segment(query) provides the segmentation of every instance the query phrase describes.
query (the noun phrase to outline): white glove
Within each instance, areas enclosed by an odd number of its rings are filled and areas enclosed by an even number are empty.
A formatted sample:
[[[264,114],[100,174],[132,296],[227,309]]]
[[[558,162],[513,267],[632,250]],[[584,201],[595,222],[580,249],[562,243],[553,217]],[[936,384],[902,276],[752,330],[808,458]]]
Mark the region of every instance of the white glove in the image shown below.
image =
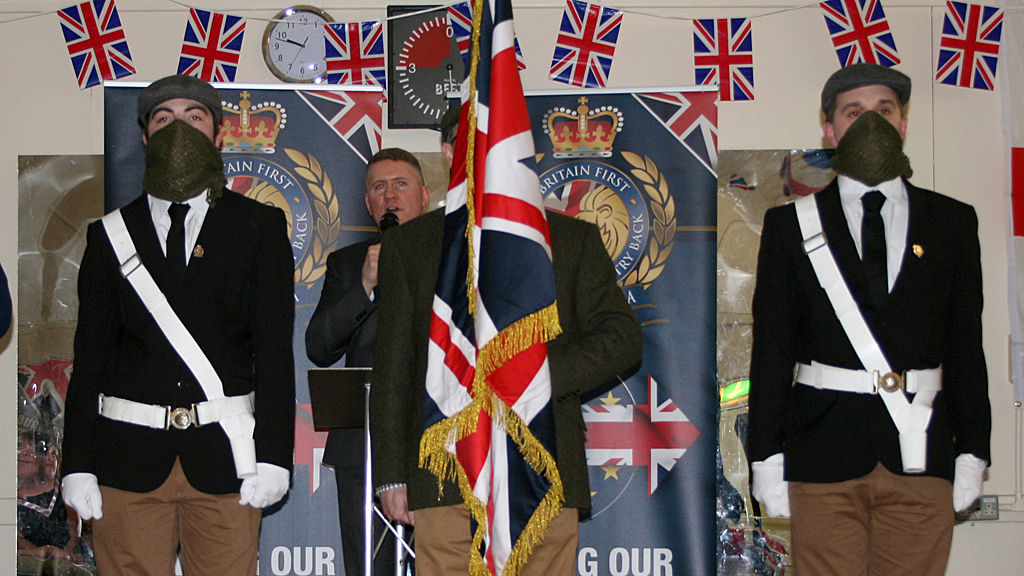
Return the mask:
[[[77,511],[79,516],[83,520],[98,519],[102,518],[102,498],[97,478],[93,473],[73,473],[64,477],[62,481],[63,498],[66,505]]]
[[[752,471],[753,475],[751,493],[763,507],[765,515],[773,517],[790,517],[790,510],[788,492],[788,483],[784,479],[784,456],[781,452],[761,461],[752,462]]]
[[[982,494],[983,475],[987,465],[986,461],[976,457],[972,454],[965,453],[959,455],[955,460],[955,469],[953,487],[953,504],[955,512],[963,512],[969,509],[979,499]]]
[[[257,475],[246,479],[241,483],[239,505],[249,505],[255,508],[264,508],[278,502],[288,492],[290,481],[290,474],[288,470],[272,464],[261,462],[257,462]]]

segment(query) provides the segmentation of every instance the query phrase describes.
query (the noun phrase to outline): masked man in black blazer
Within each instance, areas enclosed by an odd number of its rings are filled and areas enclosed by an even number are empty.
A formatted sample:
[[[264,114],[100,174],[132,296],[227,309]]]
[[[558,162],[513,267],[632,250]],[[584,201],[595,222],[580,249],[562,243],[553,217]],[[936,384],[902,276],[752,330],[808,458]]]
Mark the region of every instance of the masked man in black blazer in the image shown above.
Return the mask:
[[[990,411],[981,327],[982,293],[977,216],[969,205],[909,184],[910,164],[902,149],[911,80],[898,71],[871,63],[844,67],[829,78],[822,92],[825,137],[837,149],[832,166],[840,176],[818,194],[768,211],[764,220],[753,306],[754,325],[751,376],[749,447],[754,495],[769,516],[790,516],[796,572],[815,575],[886,574],[943,575],[952,537],[955,510],[965,510],[980,496],[983,473],[989,461]]]
[[[372,367],[372,357],[378,317],[376,295],[378,260],[381,246],[379,236],[340,249],[329,255],[325,280],[317,308],[308,325],[305,336],[307,355],[319,367],[331,366],[343,358],[347,367]],[[330,429],[323,461],[334,469],[337,485],[342,544],[346,574],[361,576],[364,572],[363,544],[364,534],[364,431],[357,429]],[[393,214],[396,225],[417,218],[429,204],[430,190],[425,184],[419,162],[411,153],[396,147],[377,152],[367,164],[365,203],[370,216],[379,228],[386,214]],[[394,539],[388,536],[374,560],[374,575],[387,576],[394,573]],[[385,528],[375,515],[374,530],[378,534]]]
[[[295,407],[292,338],[294,316],[293,261],[284,213],[226,189],[220,153],[222,107],[215,88],[191,76],[171,76],[155,82],[140,92],[137,109],[147,156],[142,195],[119,211],[91,224],[79,276],[79,317],[75,343],[75,367],[67,395],[63,471],[64,500],[86,520],[92,518],[97,567],[102,575],[172,574],[179,549],[185,575],[253,575],[256,569],[261,508],[279,501],[288,489],[292,464]]]

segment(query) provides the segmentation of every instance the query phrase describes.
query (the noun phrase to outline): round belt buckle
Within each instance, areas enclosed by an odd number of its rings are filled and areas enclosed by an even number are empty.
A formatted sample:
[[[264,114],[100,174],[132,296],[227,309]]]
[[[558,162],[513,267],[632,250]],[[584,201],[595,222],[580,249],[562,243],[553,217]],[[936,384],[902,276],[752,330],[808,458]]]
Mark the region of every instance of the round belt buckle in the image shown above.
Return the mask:
[[[169,420],[171,425],[176,428],[182,430],[186,429],[193,424],[193,418],[191,410],[189,408],[179,407],[171,411]]]
[[[902,389],[904,385],[904,380],[902,374],[891,372],[889,372],[880,377],[880,388],[886,392],[892,393]]]

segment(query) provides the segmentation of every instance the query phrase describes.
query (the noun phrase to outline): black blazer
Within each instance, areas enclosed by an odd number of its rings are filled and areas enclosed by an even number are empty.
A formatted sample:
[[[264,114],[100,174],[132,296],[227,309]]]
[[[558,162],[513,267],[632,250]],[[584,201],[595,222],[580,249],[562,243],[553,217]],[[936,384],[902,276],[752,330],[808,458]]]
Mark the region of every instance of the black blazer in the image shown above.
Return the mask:
[[[206,399],[196,380],[173,349],[127,280],[123,279],[101,221],[89,224],[88,241],[79,274],[79,315],[75,343],[75,362],[66,404],[63,475],[84,471],[98,475],[99,484],[136,492],[152,491],[164,481],[178,457],[192,486],[206,493],[231,493],[239,489],[228,441],[220,425],[184,430],[154,430],[97,416],[97,397],[99,393],[151,404],[183,406]],[[121,211],[140,258],[221,377],[226,395],[242,395],[255,391],[255,436],[257,460],[292,469],[295,407],[292,338],[294,318],[294,265],[283,212],[227,190],[209,210],[197,240],[203,254],[193,251],[180,289],[170,291],[165,261],[144,193]]]
[[[762,234],[753,307],[754,319],[749,416],[748,457],[753,462],[784,452],[787,480],[818,482],[841,481],[867,475],[878,462],[894,473],[903,473],[897,431],[880,396],[837,392],[793,384],[794,364],[816,362],[852,369],[863,368],[804,252],[794,206],[786,205],[767,211]],[[937,395],[928,432],[927,474],[952,480],[954,456],[967,452],[988,461],[991,415],[987,392],[987,373],[981,342],[982,283],[976,213],[969,205],[906,183],[909,205],[909,227],[901,271],[884,304],[877,311],[869,303],[862,266],[840,203],[836,180],[815,196],[825,235],[842,273],[893,370],[943,367],[943,390]]]
[[[379,237],[344,247],[329,255],[324,283],[317,307],[306,329],[305,338],[307,357],[319,367],[332,366],[344,356],[347,367],[371,367],[374,341],[377,323],[377,303],[366,295],[361,279],[362,268],[369,246],[379,242]],[[325,447],[324,462],[332,466],[362,467],[364,458],[364,432],[358,429],[330,429]]]
[[[376,486],[398,482],[407,483],[409,509],[460,503],[459,487],[448,483],[440,493],[437,479],[418,465],[419,440],[421,436],[430,317],[443,240],[443,209],[433,211],[388,232],[382,244],[379,291],[379,321],[370,400],[374,482]],[[548,211],[559,315],[563,333],[548,345],[557,450],[556,459],[564,487],[565,507],[590,509],[590,494],[585,456],[581,396],[596,395],[618,383],[615,377],[638,364],[641,358],[642,332],[616,281],[614,269],[594,225]]]

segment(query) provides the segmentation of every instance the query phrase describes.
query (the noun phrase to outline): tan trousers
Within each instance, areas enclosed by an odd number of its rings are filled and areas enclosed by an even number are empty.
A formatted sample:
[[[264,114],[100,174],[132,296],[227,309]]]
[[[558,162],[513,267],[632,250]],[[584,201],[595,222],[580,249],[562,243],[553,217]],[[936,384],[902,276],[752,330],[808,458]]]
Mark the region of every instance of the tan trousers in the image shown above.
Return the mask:
[[[864,477],[837,483],[811,483],[789,482],[792,546],[795,572],[799,576],[943,576],[946,567],[953,533],[952,485],[949,481],[933,477],[896,475],[880,465]]]
[[[215,495],[198,492],[188,482],[177,461],[165,483],[154,491],[143,493],[132,492],[101,486],[103,517],[93,523],[94,549],[98,572],[104,576],[173,576],[176,557],[180,545],[182,568],[185,576],[252,576],[256,574],[258,542],[261,510],[238,504],[239,493]]]
[[[465,576],[469,569],[469,552],[471,544],[470,513],[461,505],[419,509],[415,511],[416,532],[415,545],[416,559],[415,566],[417,574],[424,576]],[[565,508],[551,523],[540,546],[536,547],[520,574],[524,576],[576,576],[575,562],[578,542],[578,511],[574,508]]]

